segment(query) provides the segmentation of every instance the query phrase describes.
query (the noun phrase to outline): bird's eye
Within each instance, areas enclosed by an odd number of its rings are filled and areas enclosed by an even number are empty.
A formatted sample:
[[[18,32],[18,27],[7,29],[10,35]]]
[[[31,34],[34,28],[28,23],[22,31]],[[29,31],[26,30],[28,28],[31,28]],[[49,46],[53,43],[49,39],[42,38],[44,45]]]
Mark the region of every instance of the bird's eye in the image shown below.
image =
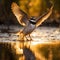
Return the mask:
[[[33,20],[30,20],[30,23],[35,24],[37,23]]]

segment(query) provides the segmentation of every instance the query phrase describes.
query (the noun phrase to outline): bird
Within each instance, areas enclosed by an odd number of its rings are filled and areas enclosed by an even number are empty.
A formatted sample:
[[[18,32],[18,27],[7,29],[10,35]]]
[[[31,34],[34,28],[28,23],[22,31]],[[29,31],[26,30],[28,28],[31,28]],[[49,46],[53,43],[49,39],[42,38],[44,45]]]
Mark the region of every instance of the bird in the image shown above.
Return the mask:
[[[13,13],[16,17],[20,25],[22,25],[24,27],[23,30],[19,33],[20,35],[20,37],[23,41],[24,37],[28,36],[27,35],[31,36],[30,35],[34,30],[35,29],[39,26],[46,20],[47,20],[52,13],[53,9],[53,4],[50,8],[49,11],[43,14],[37,18],[36,18],[33,16],[30,17],[29,15],[22,10],[20,8],[17,4],[18,3],[13,2],[11,5],[11,9]]]

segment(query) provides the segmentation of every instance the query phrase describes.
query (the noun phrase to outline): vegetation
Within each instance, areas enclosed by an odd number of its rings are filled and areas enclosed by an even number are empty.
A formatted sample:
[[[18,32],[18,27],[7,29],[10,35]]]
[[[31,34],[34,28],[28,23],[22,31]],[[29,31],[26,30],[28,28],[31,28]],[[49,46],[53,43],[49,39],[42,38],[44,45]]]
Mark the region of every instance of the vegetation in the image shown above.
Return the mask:
[[[52,22],[54,20],[59,23],[60,22],[59,18],[60,20],[60,0],[0,0],[0,22],[4,22],[3,21],[5,22],[6,20],[11,21],[17,23],[16,19],[12,13],[11,10],[11,6],[12,2],[16,2],[20,7],[23,11],[24,11],[30,16],[36,16],[37,17],[41,15],[45,12],[51,7],[51,3],[54,4],[53,14],[52,15],[50,21]],[[8,18],[9,16],[9,20]],[[34,4],[34,2],[35,2],[35,3]]]

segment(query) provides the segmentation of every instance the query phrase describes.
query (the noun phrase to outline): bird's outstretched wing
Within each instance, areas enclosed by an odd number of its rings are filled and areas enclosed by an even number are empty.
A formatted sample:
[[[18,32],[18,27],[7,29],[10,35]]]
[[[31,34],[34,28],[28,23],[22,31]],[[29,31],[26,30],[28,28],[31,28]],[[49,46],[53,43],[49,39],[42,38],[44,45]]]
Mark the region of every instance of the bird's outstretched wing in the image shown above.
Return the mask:
[[[20,8],[14,1],[11,6],[12,11],[13,13],[16,17],[18,21],[21,25],[26,26],[26,25],[28,21],[28,15],[20,9]]]
[[[47,13],[43,14],[43,15],[36,19],[36,27],[37,27],[43,23],[46,19],[48,19],[52,12],[53,8],[53,6],[52,6]]]

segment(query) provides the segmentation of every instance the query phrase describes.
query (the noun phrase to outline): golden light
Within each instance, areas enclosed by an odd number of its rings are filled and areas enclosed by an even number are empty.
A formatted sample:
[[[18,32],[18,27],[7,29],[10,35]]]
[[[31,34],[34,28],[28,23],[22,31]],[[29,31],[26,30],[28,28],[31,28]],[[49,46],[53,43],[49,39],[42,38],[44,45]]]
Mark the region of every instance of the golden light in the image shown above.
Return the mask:
[[[23,50],[21,49],[20,48],[20,42],[16,42],[14,46],[14,47],[16,50],[16,54],[23,54]]]
[[[37,51],[42,48],[44,46],[45,47],[50,46],[48,47],[49,49],[51,45],[51,47],[55,45],[55,46],[59,44],[60,44],[59,38],[60,40],[59,36],[60,38],[60,34],[59,30],[60,32],[59,28],[55,28],[57,29],[53,28],[53,29],[44,27],[44,30],[41,26],[40,28],[35,29],[30,35],[32,39],[32,41],[21,42],[17,41],[14,43],[12,41],[11,45],[14,46],[14,47],[16,51],[17,56],[18,55],[23,54],[23,49],[21,49],[21,45],[22,47],[25,46],[28,48],[30,48],[30,50],[32,50],[35,55],[36,58],[39,58],[36,60],[40,59],[43,60],[47,60],[45,57],[46,56],[43,56],[42,52]],[[52,52],[49,52],[52,50],[49,51],[48,60],[50,59],[52,59],[53,55],[52,56]],[[18,60],[25,60],[25,56],[21,56]],[[26,37],[29,38],[29,36]],[[19,33],[18,32],[18,34],[19,34]],[[57,36],[56,37],[56,35],[57,35]],[[54,41],[54,39],[55,39],[55,40]]]

